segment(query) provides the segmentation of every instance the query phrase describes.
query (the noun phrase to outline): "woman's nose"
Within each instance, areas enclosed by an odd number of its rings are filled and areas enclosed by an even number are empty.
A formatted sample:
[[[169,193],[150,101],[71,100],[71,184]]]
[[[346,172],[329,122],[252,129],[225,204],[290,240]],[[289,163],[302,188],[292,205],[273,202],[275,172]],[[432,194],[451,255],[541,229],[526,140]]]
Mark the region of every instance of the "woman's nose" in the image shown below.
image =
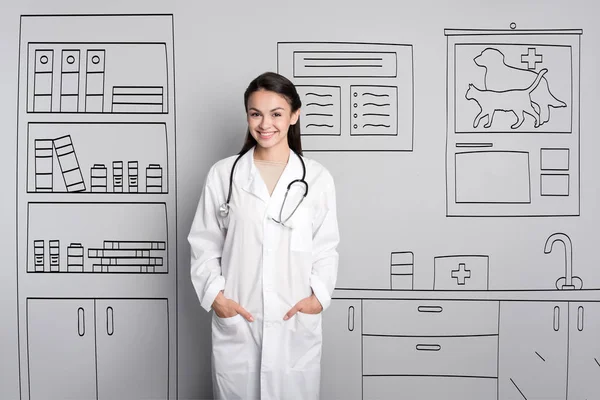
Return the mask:
[[[260,128],[264,128],[272,126],[271,125],[271,121],[270,117],[264,116],[261,120],[261,121],[259,125]]]

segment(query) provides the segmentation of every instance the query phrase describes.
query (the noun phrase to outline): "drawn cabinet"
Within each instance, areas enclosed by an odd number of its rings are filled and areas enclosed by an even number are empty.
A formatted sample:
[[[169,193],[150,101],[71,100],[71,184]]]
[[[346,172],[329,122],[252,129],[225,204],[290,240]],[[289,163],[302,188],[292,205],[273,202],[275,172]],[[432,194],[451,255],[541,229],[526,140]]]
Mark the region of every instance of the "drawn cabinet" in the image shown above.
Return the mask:
[[[119,398],[136,399],[166,399],[168,395],[168,337],[167,302],[159,299],[139,300],[108,300],[96,300],[96,336],[98,375],[98,400],[110,400]]]
[[[598,379],[600,368],[600,302],[595,302],[569,303],[569,356],[568,379],[568,400],[587,400],[600,398],[600,386]]]
[[[569,304],[565,302],[546,302],[502,301],[500,307],[499,370],[499,379],[498,392],[500,400],[545,399],[565,399],[567,388],[567,348],[569,329]]]
[[[27,315],[30,400],[75,400],[96,398],[96,381],[94,315],[94,300],[73,299],[29,299],[27,305]]]
[[[35,15],[20,17],[17,133],[16,222],[20,399],[176,399],[176,358],[177,238],[173,15],[166,14],[98,15]]]
[[[323,315],[323,337],[321,389],[321,398],[326,399],[358,400],[362,399],[362,311],[362,300],[352,300],[334,299]]]
[[[404,399],[409,393],[411,400],[451,399],[474,400],[496,400],[497,389],[498,321],[499,303],[495,301],[411,300],[390,300],[364,299],[362,306],[362,345],[363,399]]]
[[[163,299],[38,299],[28,299],[28,351],[30,371],[30,400],[98,399],[105,400],[120,398],[134,399],[168,399],[168,346],[167,301]]]

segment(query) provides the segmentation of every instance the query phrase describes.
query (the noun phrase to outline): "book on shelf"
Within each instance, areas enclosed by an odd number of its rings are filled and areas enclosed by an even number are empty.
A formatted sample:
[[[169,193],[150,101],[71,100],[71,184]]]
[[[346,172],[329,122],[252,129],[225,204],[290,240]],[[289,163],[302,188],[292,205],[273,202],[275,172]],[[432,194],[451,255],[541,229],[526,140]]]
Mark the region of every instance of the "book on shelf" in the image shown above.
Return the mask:
[[[35,192],[53,192],[53,141],[45,139],[36,139],[34,143],[35,149]]]
[[[66,135],[53,140],[54,147],[59,163],[65,184],[68,192],[81,192],[86,190],[84,180],[70,135]]]

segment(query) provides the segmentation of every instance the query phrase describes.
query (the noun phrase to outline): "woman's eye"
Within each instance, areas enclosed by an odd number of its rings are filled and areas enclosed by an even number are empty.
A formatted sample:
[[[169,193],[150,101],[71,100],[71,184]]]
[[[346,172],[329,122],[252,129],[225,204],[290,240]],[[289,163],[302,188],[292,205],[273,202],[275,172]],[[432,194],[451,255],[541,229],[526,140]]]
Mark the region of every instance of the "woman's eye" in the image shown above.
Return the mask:
[[[274,113],[273,116],[275,117],[279,117],[282,115],[279,113]]]
[[[253,117],[257,117],[260,115],[258,113],[254,112],[250,114],[252,118]]]

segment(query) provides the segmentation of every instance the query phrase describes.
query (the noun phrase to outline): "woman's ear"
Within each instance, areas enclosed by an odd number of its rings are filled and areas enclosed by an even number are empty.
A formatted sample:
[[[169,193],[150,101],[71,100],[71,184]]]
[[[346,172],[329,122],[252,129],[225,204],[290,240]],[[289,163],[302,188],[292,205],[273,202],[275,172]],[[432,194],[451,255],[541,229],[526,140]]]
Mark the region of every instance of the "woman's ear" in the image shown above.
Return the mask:
[[[291,119],[290,122],[291,125],[295,125],[297,122],[299,118],[301,109],[299,107],[299,109],[292,113]]]

